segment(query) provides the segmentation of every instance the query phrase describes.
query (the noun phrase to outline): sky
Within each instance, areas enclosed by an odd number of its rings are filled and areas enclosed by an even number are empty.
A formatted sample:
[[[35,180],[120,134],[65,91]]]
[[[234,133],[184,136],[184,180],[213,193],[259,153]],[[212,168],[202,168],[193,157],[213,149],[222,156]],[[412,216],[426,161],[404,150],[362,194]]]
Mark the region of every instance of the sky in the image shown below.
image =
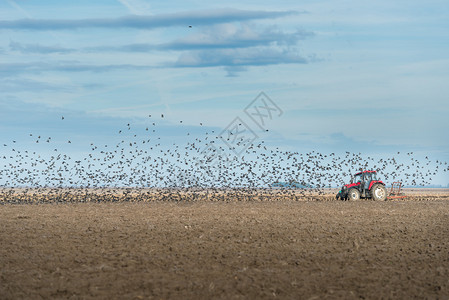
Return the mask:
[[[399,152],[414,152],[416,157],[449,162],[449,30],[449,3],[445,1],[257,1],[228,1],[224,4],[207,1],[156,1],[136,0],[63,2],[59,1],[0,0],[0,141],[4,144],[18,143],[29,148],[36,147],[29,138],[30,134],[52,136],[54,140],[72,139],[71,151],[82,152],[91,141],[107,143],[129,123],[144,128],[158,115],[162,133],[168,141],[189,142],[183,132],[187,129],[198,133],[205,128],[219,132],[229,127],[237,118],[269,146],[297,152],[316,151],[327,153],[355,152],[380,157]],[[262,126],[251,110],[262,100],[273,109],[259,108],[270,115]],[[449,184],[448,172],[435,177],[434,184]]]

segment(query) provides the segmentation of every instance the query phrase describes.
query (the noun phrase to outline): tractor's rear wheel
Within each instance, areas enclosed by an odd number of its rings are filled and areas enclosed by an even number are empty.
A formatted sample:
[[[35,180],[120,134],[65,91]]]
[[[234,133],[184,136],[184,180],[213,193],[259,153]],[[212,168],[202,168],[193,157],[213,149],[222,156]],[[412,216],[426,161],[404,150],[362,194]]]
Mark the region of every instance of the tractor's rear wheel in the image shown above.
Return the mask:
[[[356,201],[354,200],[359,200],[360,198],[360,194],[359,190],[358,190],[354,188],[353,188],[348,191],[348,199],[351,200]]]
[[[373,200],[380,201],[385,201],[387,197],[387,191],[384,185],[380,184],[377,184],[373,186],[371,190],[371,196]]]

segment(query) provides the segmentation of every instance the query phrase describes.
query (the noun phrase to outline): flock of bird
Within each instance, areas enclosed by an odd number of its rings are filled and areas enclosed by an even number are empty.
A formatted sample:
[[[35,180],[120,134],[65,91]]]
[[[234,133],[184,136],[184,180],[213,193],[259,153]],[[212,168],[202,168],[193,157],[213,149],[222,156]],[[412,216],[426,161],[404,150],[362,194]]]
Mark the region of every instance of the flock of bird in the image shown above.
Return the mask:
[[[149,115],[149,124],[143,128],[133,128],[130,122],[116,132],[114,144],[102,144],[90,143],[88,151],[72,155],[57,148],[61,141],[56,142],[48,135],[29,133],[28,140],[35,146],[24,150],[17,140],[4,141],[0,157],[0,203],[56,202],[85,201],[112,201],[160,199],[164,200],[183,199],[194,200],[204,198],[219,200],[228,197],[236,199],[261,199],[274,193],[280,197],[300,197],[306,193],[323,194],[325,189],[348,183],[350,176],[360,170],[377,170],[381,179],[388,183],[399,180],[405,185],[421,186],[428,185],[438,173],[449,171],[447,162],[433,161],[426,157],[422,160],[415,159],[413,152],[396,154],[392,157],[375,158],[356,153],[346,152],[342,155],[312,151],[305,153],[287,151],[267,145],[264,141],[256,141],[246,146],[243,140],[231,137],[232,133],[228,133],[226,137],[211,130],[204,130],[201,134],[185,132],[186,143],[165,142],[164,136],[158,132],[158,124],[165,116],[156,117]],[[235,147],[245,146],[243,153],[236,155],[229,146],[230,136]],[[41,144],[47,145],[46,151],[38,151]],[[71,139],[67,139],[64,146],[73,145]],[[179,121],[180,131],[184,125]],[[284,188],[279,188],[279,183],[283,183]],[[204,129],[203,123],[196,124]],[[61,117],[61,123],[68,118]]]

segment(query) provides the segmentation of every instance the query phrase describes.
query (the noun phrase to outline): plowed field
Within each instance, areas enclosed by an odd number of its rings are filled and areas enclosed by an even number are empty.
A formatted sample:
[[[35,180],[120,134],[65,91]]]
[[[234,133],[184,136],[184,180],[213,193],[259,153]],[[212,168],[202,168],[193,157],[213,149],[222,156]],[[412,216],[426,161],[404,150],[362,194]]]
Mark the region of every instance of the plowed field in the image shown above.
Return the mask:
[[[449,298],[449,200],[434,198],[426,202],[422,196],[419,200],[377,202],[368,200],[353,202],[330,201],[218,202],[175,203],[171,202],[104,203],[0,205],[0,299],[37,299],[60,298],[83,299],[95,298],[136,299],[251,299],[396,298]]]

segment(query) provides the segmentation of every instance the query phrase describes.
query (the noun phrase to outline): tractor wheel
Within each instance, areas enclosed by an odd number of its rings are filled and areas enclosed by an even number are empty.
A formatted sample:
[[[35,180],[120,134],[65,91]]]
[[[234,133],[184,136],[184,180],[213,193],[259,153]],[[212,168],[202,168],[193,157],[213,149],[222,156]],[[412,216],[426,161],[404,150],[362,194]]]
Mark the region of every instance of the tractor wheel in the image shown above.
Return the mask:
[[[348,195],[348,199],[351,200],[359,200],[360,198],[360,193],[357,189],[353,188],[349,190]]]
[[[371,196],[373,200],[380,201],[385,201],[387,197],[387,191],[384,185],[380,184],[377,184],[373,186],[371,190]]]

